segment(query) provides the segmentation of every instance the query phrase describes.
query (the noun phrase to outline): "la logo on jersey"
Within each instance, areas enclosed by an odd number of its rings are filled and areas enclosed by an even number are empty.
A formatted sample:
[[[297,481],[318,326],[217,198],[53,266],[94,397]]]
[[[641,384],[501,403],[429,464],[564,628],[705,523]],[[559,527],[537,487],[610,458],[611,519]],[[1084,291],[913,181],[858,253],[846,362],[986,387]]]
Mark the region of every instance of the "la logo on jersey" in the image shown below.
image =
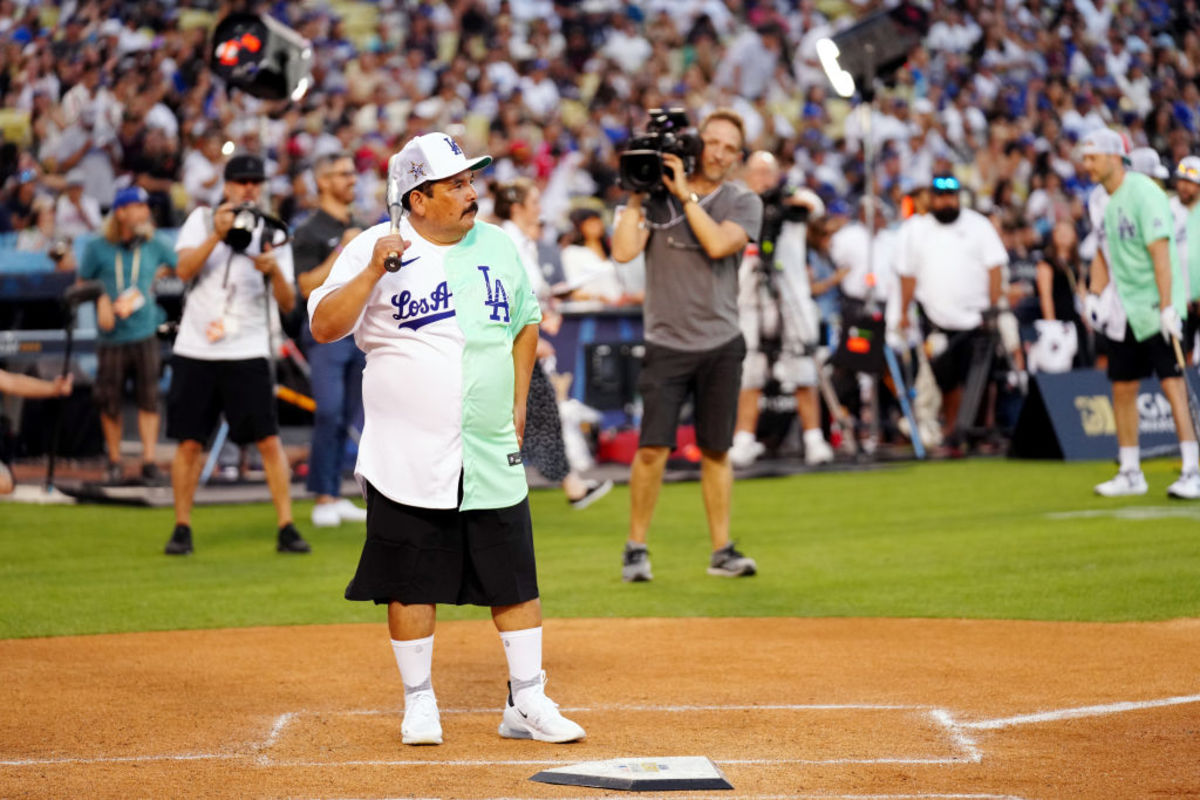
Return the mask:
[[[510,322],[510,315],[507,291],[499,278],[492,280],[489,273],[491,269],[487,266],[479,265],[478,269],[482,274],[485,283],[487,295],[483,305],[492,309],[490,319],[494,321]],[[499,316],[503,310],[503,319]]]

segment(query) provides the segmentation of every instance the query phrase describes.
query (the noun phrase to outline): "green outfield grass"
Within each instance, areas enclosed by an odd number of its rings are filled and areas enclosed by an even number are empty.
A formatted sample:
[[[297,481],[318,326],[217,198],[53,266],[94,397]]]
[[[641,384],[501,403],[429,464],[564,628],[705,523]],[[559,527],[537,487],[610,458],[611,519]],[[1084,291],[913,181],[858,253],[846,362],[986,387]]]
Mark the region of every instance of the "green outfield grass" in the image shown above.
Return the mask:
[[[761,575],[748,579],[718,579],[704,574],[709,547],[697,483],[664,486],[650,545],[655,582],[622,585],[619,564],[627,524],[628,492],[623,486],[584,512],[569,510],[559,491],[535,491],[532,502],[545,614],[564,617],[703,616],[857,616],[993,618],[1113,621],[1200,617],[1200,505],[1167,500],[1164,493],[1178,466],[1164,459],[1147,464],[1151,495],[1128,500],[1104,500],[1091,495],[1091,485],[1112,475],[1113,465],[969,460],[737,482],[733,524],[740,547],[758,560]],[[270,505],[202,507],[194,515],[197,554],[181,559],[160,554],[173,522],[172,511],[108,506],[41,507],[0,504],[0,638],[149,630],[382,621],[382,609],[341,599],[361,548],[361,527],[315,530],[306,524],[310,506],[301,502],[295,512],[315,551],[311,556],[276,555]],[[442,607],[441,619],[484,619],[481,609]]]

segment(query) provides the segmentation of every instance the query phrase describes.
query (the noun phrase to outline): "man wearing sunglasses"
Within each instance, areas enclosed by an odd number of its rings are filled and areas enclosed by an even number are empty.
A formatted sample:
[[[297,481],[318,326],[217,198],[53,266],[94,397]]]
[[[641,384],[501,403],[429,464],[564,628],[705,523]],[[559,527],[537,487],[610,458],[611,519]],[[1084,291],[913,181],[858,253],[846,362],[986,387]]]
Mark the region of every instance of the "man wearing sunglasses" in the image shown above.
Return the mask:
[[[918,302],[927,342],[933,350],[931,365],[943,399],[944,427],[948,447],[962,445],[954,436],[963,389],[977,351],[989,334],[985,327],[985,315],[997,307],[1002,295],[1003,271],[1008,262],[1007,251],[995,228],[987,218],[970,208],[962,208],[959,197],[961,185],[953,175],[942,174],[932,177],[929,221],[909,243],[897,269],[901,277],[901,326],[907,325],[910,305],[914,299]]]
[[[1140,466],[1138,395],[1140,380],[1156,374],[1172,411],[1179,440],[1183,466],[1180,477],[1168,489],[1168,496],[1184,499],[1200,499],[1200,454],[1191,421],[1182,371],[1170,341],[1182,337],[1182,319],[1186,311],[1186,295],[1174,240],[1175,228],[1167,196],[1149,177],[1126,169],[1124,144],[1119,134],[1103,128],[1088,135],[1081,145],[1082,166],[1092,180],[1103,187],[1109,199],[1103,210],[1101,234],[1102,246],[1092,264],[1090,291],[1098,294],[1112,281],[1125,321],[1122,331],[1108,320],[1109,342],[1108,376],[1113,386],[1113,404],[1119,452],[1119,471],[1116,477],[1094,487],[1097,494],[1110,497],[1147,494],[1148,486]],[[1089,306],[1099,306],[1098,299],[1089,298]]]

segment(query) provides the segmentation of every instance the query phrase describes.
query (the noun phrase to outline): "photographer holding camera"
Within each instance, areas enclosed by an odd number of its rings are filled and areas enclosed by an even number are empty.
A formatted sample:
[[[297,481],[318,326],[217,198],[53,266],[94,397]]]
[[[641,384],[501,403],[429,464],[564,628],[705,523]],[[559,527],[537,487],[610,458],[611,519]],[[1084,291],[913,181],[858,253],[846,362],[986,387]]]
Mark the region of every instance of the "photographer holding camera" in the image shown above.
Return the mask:
[[[178,277],[190,285],[174,348],[172,380],[168,395],[168,436],[180,442],[172,466],[176,526],[164,551],[169,555],[185,555],[193,552],[190,518],[205,449],[222,413],[228,423],[230,439],[237,444],[257,444],[278,519],[277,551],[306,554],[311,549],[293,525],[289,489],[289,465],[280,440],[271,366],[270,329],[276,305],[286,314],[296,305],[291,246],[273,244],[279,223],[257,207],[265,174],[262,159],[245,154],[232,157],[224,169],[225,200],[218,208],[198,207],[187,218],[176,241]]]
[[[765,449],[756,437],[760,400],[764,386],[772,375],[779,381],[782,392],[794,390],[798,417],[803,434],[805,462],[810,466],[831,462],[835,456],[822,431],[817,389],[819,367],[813,355],[819,340],[820,312],[812,298],[807,261],[807,231],[809,218],[824,216],[824,203],[810,189],[789,187],[780,183],[780,166],[772,153],[759,150],[747,158],[744,181],[763,200],[763,224],[758,243],[748,245],[741,265],[739,305],[742,328],[748,351],[743,367],[735,431],[730,457],[735,468],[750,466]]]
[[[756,563],[736,550],[729,537],[733,471],[728,452],[732,442],[742,363],[746,350],[738,320],[738,268],[744,248],[762,229],[762,202],[756,194],[727,180],[740,162],[745,139],[742,118],[731,110],[716,110],[699,126],[699,143],[690,135],[677,136],[669,130],[687,119],[681,112],[652,112],[652,135],[635,141],[642,146],[658,136],[660,179],[653,187],[643,178],[654,173],[645,149],[622,156],[622,183],[634,191],[613,232],[613,259],[621,264],[646,253],[645,331],[646,349],[638,386],[644,405],[639,447],[632,466],[630,531],[623,558],[623,581],[649,581],[652,577],[645,544],[668,457],[674,444],[680,410],[690,394],[694,400],[697,443],[701,452],[701,483],[713,551],[707,573],[718,576],[746,576],[756,574]]]

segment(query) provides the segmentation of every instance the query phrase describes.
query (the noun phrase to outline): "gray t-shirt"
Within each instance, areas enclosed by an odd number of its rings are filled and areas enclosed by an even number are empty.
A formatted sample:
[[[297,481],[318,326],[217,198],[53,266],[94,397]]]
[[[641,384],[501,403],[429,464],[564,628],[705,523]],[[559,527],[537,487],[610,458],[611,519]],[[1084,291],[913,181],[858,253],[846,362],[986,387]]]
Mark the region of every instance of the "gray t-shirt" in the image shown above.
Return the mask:
[[[738,294],[738,269],[742,254],[741,250],[717,261],[708,257],[688,224],[678,201],[669,195],[649,198],[646,203],[647,220],[652,232],[646,246],[646,284],[644,314],[645,339],[654,344],[685,351],[710,350],[727,343],[739,335],[737,298]],[[747,232],[751,241],[757,241],[762,223],[762,203],[758,196],[739,184],[723,183],[711,194],[701,199],[701,205],[716,222],[733,221]]]

